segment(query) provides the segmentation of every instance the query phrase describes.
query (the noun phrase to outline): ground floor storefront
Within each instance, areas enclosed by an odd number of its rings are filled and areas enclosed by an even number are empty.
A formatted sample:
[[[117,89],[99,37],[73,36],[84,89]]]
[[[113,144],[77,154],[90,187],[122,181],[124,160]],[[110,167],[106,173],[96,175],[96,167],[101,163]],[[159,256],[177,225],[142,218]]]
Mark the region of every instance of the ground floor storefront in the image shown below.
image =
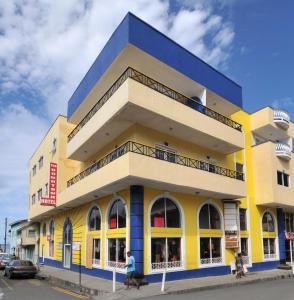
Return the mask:
[[[40,225],[40,261],[47,265],[82,272],[91,275],[111,279],[114,267],[118,274],[118,280],[123,280],[125,271],[126,253],[129,249],[135,257],[137,272],[144,273],[148,281],[152,282],[161,280],[161,274],[166,271],[170,280],[204,276],[229,274],[234,264],[236,253],[241,252],[246,265],[253,270],[263,270],[277,267],[280,259],[280,230],[279,213],[276,209],[264,208],[249,209],[247,199],[230,200],[223,200],[205,197],[197,195],[162,191],[147,187],[139,186],[130,186],[130,188],[105,197],[93,200],[81,206],[63,211],[43,220]]]

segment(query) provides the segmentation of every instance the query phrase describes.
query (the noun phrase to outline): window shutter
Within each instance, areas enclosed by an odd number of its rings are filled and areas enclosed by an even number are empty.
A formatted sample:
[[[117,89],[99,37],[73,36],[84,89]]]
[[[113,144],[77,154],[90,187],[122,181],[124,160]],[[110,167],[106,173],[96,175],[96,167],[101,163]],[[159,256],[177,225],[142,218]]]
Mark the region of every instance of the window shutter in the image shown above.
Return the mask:
[[[92,265],[93,246],[93,237],[89,235],[87,235],[86,244],[86,268],[91,269],[93,268]]]

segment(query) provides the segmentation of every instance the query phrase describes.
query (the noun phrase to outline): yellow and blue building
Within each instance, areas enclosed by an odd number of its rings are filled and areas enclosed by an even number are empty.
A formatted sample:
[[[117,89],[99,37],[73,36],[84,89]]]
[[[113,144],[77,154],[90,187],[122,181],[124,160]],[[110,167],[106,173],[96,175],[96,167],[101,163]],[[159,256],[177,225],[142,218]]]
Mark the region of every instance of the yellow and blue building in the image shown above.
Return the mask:
[[[47,265],[78,271],[80,264],[84,273],[110,279],[114,267],[120,275],[119,280],[123,280],[126,252],[130,249],[135,257],[137,271],[144,273],[148,281],[159,281],[164,269],[169,280],[230,273],[235,254],[241,251],[245,262],[251,270],[271,269],[290,259],[290,246],[292,242],[294,201],[291,181],[294,170],[292,157],[294,126],[286,112],[267,107],[250,115],[242,109],[242,88],[237,84],[129,12],[115,31],[69,100],[67,117],[59,115],[30,159],[29,220],[40,223],[39,260]],[[57,163],[56,206],[41,205],[42,199],[50,197],[50,163]]]

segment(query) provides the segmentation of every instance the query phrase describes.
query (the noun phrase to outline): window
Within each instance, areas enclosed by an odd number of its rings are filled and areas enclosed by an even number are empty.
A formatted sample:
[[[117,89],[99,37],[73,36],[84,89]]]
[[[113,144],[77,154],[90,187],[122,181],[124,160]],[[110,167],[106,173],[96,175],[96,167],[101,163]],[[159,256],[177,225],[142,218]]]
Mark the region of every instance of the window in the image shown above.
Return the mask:
[[[270,212],[265,212],[262,219],[262,226],[263,232],[275,232],[275,228],[274,219]]]
[[[35,176],[36,174],[36,165],[34,165],[32,169],[32,175]]]
[[[34,193],[32,196],[32,205],[35,204],[36,199],[36,195]]]
[[[28,237],[32,238],[35,237],[35,230],[33,229],[29,229],[28,232]]]
[[[70,220],[67,218],[65,222],[63,236],[63,240],[64,244],[71,244],[72,236],[72,229]]]
[[[101,217],[100,212],[97,206],[96,206],[92,208],[89,214],[88,225],[88,229],[91,231],[100,230],[101,228]]]
[[[123,204],[122,200],[118,199],[112,205],[109,215],[109,229],[121,228],[125,228],[126,226],[126,211],[124,203]]]
[[[284,173],[286,172],[277,171],[277,183],[280,185],[282,185],[286,187],[289,187],[290,182],[289,179],[290,179],[288,174]]]
[[[289,213],[285,213],[284,215],[285,225],[285,231],[288,232],[292,232],[294,231],[293,220],[293,214]]]
[[[39,189],[38,192],[38,201],[40,201],[42,197],[42,189]]]
[[[276,258],[276,251],[275,242],[275,238],[263,238],[263,244],[264,258],[267,259]]]
[[[48,183],[46,183],[45,186],[45,194],[47,197],[48,193]]]
[[[108,239],[108,249],[109,261],[112,262],[118,262],[125,263],[126,259],[126,239],[124,238],[110,238],[112,239]]]
[[[158,269],[176,267],[181,267],[181,238],[152,238],[151,241],[151,257],[152,269]]]
[[[240,228],[241,231],[246,231],[247,229],[247,222],[246,211],[247,213],[246,209],[240,208],[239,211]]]
[[[246,238],[241,238],[240,243],[240,251],[242,255],[243,256],[247,257],[249,255],[248,252],[248,239]]]
[[[151,211],[151,227],[159,227],[176,228],[180,228],[180,213],[178,208],[176,204],[171,200],[167,198],[159,198],[153,205]]]
[[[46,223],[44,223],[42,229],[42,234],[44,238],[46,235],[46,230],[47,232],[46,227]]]
[[[237,163],[235,165],[236,175],[236,179],[238,179],[243,180],[244,166],[243,164]]]
[[[155,145],[155,157],[158,159],[167,161],[172,162],[176,162],[176,150],[175,150],[164,145]]]
[[[54,257],[54,222],[52,219],[49,225],[49,233],[50,237],[49,242],[49,257]]]
[[[38,162],[39,164],[39,168],[40,170],[43,166],[43,156],[41,156]]]
[[[93,254],[92,252],[93,265],[100,265],[100,239],[93,239]]]
[[[54,138],[52,144],[52,152],[55,153],[57,148],[57,140],[58,139]]]
[[[205,204],[201,209],[199,215],[199,225],[200,229],[221,229],[221,221],[220,216],[218,211],[213,205],[209,204]]]
[[[209,264],[222,263],[221,242],[221,238],[215,237],[201,237],[200,240],[200,260],[201,264]]]

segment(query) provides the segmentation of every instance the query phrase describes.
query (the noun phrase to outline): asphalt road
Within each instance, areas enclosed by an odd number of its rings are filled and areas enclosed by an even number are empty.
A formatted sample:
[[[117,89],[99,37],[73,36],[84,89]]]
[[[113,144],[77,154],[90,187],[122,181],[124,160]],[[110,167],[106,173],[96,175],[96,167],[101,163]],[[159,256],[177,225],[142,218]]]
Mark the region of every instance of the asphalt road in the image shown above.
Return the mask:
[[[144,300],[150,299],[155,300],[159,299],[162,300],[179,300],[177,299],[186,300],[235,300],[233,299],[240,300],[294,300],[294,279],[282,279],[284,280],[270,281],[262,283],[256,283],[247,285],[243,285],[230,288],[218,289],[187,294],[173,295],[165,295],[156,297],[148,298],[144,298]]]
[[[0,273],[0,277],[0,299],[3,300],[50,300],[54,299],[59,300],[68,300],[87,299],[89,298],[60,288],[48,285],[45,281],[41,281],[37,279],[13,279],[9,280]]]

